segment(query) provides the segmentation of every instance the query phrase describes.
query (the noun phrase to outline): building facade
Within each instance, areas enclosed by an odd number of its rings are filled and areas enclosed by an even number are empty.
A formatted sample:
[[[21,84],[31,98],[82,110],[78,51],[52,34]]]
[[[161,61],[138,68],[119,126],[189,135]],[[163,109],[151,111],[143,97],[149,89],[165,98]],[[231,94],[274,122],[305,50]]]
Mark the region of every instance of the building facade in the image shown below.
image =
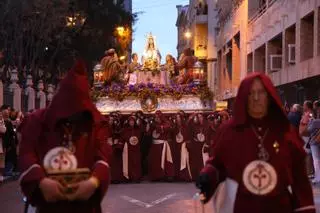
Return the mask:
[[[124,0],[124,6],[125,10],[131,13],[132,13],[132,0]]]
[[[177,5],[178,17],[176,22],[177,32],[178,39],[176,40],[178,41],[177,46],[178,59],[180,57],[183,52],[183,50],[187,48],[189,46],[188,42],[191,41],[187,38],[186,34],[188,31],[189,30],[188,27],[189,20],[188,19],[188,10],[189,6],[187,5],[183,6],[181,5]],[[190,36],[191,36],[191,34],[187,35]]]
[[[247,61],[247,73],[256,70],[264,70],[271,78],[274,83],[277,87],[283,102],[294,103],[301,103],[307,99],[314,100],[320,98],[320,71],[319,67],[320,63],[320,0],[314,0],[304,1],[298,0],[270,0],[261,5],[254,5],[248,4],[252,11],[249,15],[248,26]]]
[[[217,12],[214,1],[200,0],[190,0],[189,5],[187,6],[177,6],[178,13],[178,17],[176,25],[178,30],[178,47],[177,45],[178,57],[182,53],[185,48],[190,48],[194,50],[195,55],[205,66],[205,70],[207,73],[207,81],[209,86],[213,91],[214,73],[217,59],[215,39],[216,18]],[[188,32],[189,36],[186,36]]]
[[[241,79],[245,77],[246,73],[246,54],[247,56],[246,48],[248,21],[248,0],[218,0],[216,3],[216,9],[218,9],[216,34],[215,41],[216,39],[217,62],[217,67],[215,71],[215,79],[213,88],[214,88],[216,100],[220,100],[228,101],[228,106],[232,107]]]
[[[213,20],[211,24],[215,29],[210,32],[201,32],[201,34],[208,36],[208,42],[212,37],[214,41],[208,44],[208,49],[212,48],[215,53],[216,64],[213,68],[213,72],[208,74],[208,79],[212,73],[211,80],[207,82],[214,91],[216,100],[224,100],[229,102],[231,108],[240,83],[240,82],[247,74],[254,71],[267,73],[278,89],[282,101],[289,104],[300,103],[307,99],[314,100],[320,98],[320,88],[317,86],[320,82],[320,71],[318,68],[320,65],[320,0],[308,0],[303,1],[299,0],[217,0],[208,10],[208,14],[214,14],[217,16],[210,16]],[[190,45],[195,47],[199,44],[194,38]],[[191,19],[190,20],[189,26],[193,26]],[[194,28],[190,28],[194,33]]]

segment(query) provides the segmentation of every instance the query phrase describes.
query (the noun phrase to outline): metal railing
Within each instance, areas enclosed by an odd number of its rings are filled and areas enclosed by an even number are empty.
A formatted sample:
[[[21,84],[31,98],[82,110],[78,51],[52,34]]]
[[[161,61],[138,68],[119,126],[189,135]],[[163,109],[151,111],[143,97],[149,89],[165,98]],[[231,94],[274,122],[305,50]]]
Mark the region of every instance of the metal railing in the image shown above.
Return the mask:
[[[267,0],[269,1],[257,9],[257,13],[256,11],[251,17],[250,16],[248,21],[249,25],[251,24],[264,14],[276,1],[279,1],[277,0]]]

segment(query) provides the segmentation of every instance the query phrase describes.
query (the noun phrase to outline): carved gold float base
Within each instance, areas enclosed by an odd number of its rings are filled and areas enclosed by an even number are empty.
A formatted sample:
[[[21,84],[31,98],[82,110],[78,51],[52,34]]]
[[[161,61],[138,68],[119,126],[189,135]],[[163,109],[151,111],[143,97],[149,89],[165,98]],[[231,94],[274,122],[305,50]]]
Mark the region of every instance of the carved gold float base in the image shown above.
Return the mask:
[[[152,98],[141,101],[138,99],[133,97],[129,97],[122,101],[117,101],[113,99],[106,97],[100,98],[96,103],[98,110],[103,114],[107,114],[115,111],[119,111],[125,114],[141,110],[147,113],[153,113],[158,110],[160,110],[165,113],[172,113],[176,112],[180,110],[184,110],[186,112],[205,111],[209,111],[213,110],[213,103],[209,101],[203,102],[198,96],[186,95],[179,100],[175,100],[170,97],[163,97],[156,100],[152,99]]]

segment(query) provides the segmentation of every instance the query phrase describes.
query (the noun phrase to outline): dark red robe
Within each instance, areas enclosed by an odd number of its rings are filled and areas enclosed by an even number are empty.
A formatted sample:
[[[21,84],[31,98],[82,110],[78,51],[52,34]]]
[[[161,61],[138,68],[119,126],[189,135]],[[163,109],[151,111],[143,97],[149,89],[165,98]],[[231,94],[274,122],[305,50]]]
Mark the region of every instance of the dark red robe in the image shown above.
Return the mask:
[[[212,151],[213,153],[212,147],[214,147],[215,143],[214,144],[214,139],[216,135],[217,129],[213,124],[209,124],[209,125],[208,129],[207,134],[209,149],[209,155],[211,158],[213,154]]]
[[[107,190],[110,179],[109,163],[111,158],[111,147],[107,144],[107,139],[110,135],[108,129],[105,124],[105,119],[99,112],[91,101],[89,94],[89,86],[83,63],[78,62],[59,85],[60,86],[50,105],[45,109],[37,111],[29,116],[22,126],[21,131],[21,139],[19,161],[21,172],[20,182],[22,190],[30,203],[37,207],[39,213],[68,213],[73,212],[84,213],[88,213],[92,212],[97,213],[101,212],[100,204]],[[72,115],[84,111],[90,112],[93,118],[93,123],[87,126],[79,125],[74,136],[73,141],[76,148],[75,155],[78,161],[78,168],[88,168],[92,170],[92,175],[100,180],[100,187],[92,197],[86,202],[77,201],[73,202],[67,202],[61,201],[56,203],[50,204],[46,202],[39,188],[39,184],[42,179],[46,177],[46,173],[43,167],[43,160],[47,152],[53,148],[61,145],[63,138],[63,132],[57,127],[57,122]]]
[[[166,123],[162,123],[160,124],[156,124],[155,128],[151,128],[152,140],[152,145],[151,145],[148,157],[148,171],[149,179],[153,181],[166,180],[174,177],[174,168],[172,156],[172,146],[173,145],[169,144],[170,140],[170,125]]]
[[[140,181],[141,177],[141,155],[140,151],[141,137],[141,130],[137,128],[131,127],[127,127],[122,131],[121,138],[121,142],[122,140],[125,145],[124,146],[122,157],[123,155],[123,171],[124,177],[128,180],[130,180],[136,182]]]
[[[306,174],[305,165],[305,153],[303,149],[301,139],[291,125],[282,109],[280,99],[277,94],[276,90],[271,81],[266,75],[256,73],[243,80],[240,86],[236,100],[233,119],[227,124],[220,128],[215,139],[214,156],[207,163],[202,173],[207,173],[211,179],[209,198],[215,192],[219,184],[232,181],[238,185],[234,194],[235,200],[233,203],[233,212],[238,213],[245,213],[249,212],[262,213],[290,213],[294,212],[315,213],[315,209],[311,185]],[[252,83],[255,78],[260,78],[270,97],[270,102],[268,114],[265,118],[259,120],[250,118],[247,112],[248,97]],[[269,155],[269,159],[264,161],[274,168],[274,172],[265,166],[261,167],[252,167],[261,169],[250,170],[250,165],[259,159],[258,154],[258,147],[259,141],[252,128],[257,126],[260,132],[264,132],[269,129],[264,141],[264,145]],[[254,193],[253,188],[261,190],[261,194]]]
[[[209,144],[207,132],[208,132],[208,126],[206,122],[201,123],[194,124],[196,123],[191,122],[189,126],[189,130],[191,135],[191,142],[192,143],[188,144],[188,148],[190,155],[190,162],[193,180],[196,180],[201,171],[204,166],[206,160],[208,160],[209,150]],[[198,139],[198,134],[202,134],[204,136],[204,140],[203,141]]]
[[[192,177],[190,163],[189,159],[190,159],[189,153],[187,149],[187,143],[190,143],[190,137],[189,130],[186,125],[179,126],[177,125],[174,129],[172,137],[173,137],[173,155],[175,171],[175,179],[178,181],[191,181]]]
[[[124,144],[121,140],[120,135],[113,135],[112,140],[113,140],[112,151],[113,149],[112,156],[112,165],[113,165],[111,169],[111,177],[112,183],[120,183],[125,181],[125,179],[123,175],[122,166],[123,168],[123,162],[122,155]]]

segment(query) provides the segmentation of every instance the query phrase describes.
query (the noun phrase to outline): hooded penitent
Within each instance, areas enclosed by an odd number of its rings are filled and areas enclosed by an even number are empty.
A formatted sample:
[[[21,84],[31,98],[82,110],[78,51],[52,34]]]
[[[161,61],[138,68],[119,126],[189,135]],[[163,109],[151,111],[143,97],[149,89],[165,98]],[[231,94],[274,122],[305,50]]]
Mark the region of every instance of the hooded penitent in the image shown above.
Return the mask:
[[[231,121],[221,127],[218,131],[214,139],[213,156],[207,163],[201,173],[209,175],[210,185],[207,189],[207,198],[210,198],[217,189],[219,184],[225,184],[228,197],[227,204],[223,206],[216,204],[215,208],[221,209],[217,212],[227,212],[244,213],[248,212],[263,213],[271,212],[276,213],[291,213],[295,211],[304,213],[315,212],[312,191],[306,172],[304,159],[305,155],[300,138],[290,125],[286,117],[276,90],[271,81],[265,74],[255,73],[244,79],[241,83],[235,103],[234,116]],[[249,116],[248,111],[248,99],[252,85],[255,79],[260,79],[269,97],[269,102],[268,113],[263,119],[255,119]],[[224,198],[218,197],[223,194],[218,192],[215,196],[215,201]]]
[[[51,103],[46,109],[39,110],[29,116],[22,126],[21,131],[21,141],[19,162],[22,173],[20,180],[21,187],[23,192],[31,203],[37,207],[39,213],[46,212],[46,213],[57,212],[61,213],[68,212],[80,212],[87,213],[94,212],[96,213],[101,212],[100,203],[107,189],[109,182],[109,164],[111,156],[111,148],[106,141],[110,137],[106,121],[96,108],[92,102],[89,95],[89,87],[85,65],[82,61],[78,61],[73,68],[69,71],[67,75],[60,83],[58,90]],[[59,202],[51,204],[46,202],[39,188],[40,181],[47,176],[43,164],[44,158],[47,153],[54,148],[62,146],[63,136],[65,133],[61,125],[61,121],[67,119],[78,119],[73,115],[79,115],[84,112],[86,113],[87,122],[76,122],[72,138],[72,142],[75,148],[75,156],[78,162],[78,168],[89,168],[94,176],[99,179],[100,183],[99,189],[87,202]]]
[[[150,180],[163,180],[167,178],[173,178],[174,174],[173,162],[171,148],[169,143],[169,139],[171,138],[170,126],[169,123],[161,111],[157,111],[155,117],[156,117],[156,121],[149,131],[152,136],[152,144],[150,148],[148,159],[148,168],[149,176]]]
[[[251,86],[253,82],[256,78],[260,79],[266,90],[268,94],[269,98],[268,120],[278,121],[276,122],[285,129],[288,129],[290,124],[287,118],[286,114],[283,110],[282,104],[276,89],[273,85],[270,79],[266,75],[258,73],[253,73],[244,79],[241,84],[235,102],[235,106],[233,110],[234,116],[231,122],[235,126],[243,125],[249,122],[250,119],[247,111],[248,105],[248,99],[250,92]]]
[[[141,177],[141,152],[140,154],[141,138],[143,129],[137,127],[135,123],[137,119],[133,116],[128,117],[128,123],[127,127],[122,130],[121,135],[121,140],[124,144],[124,146],[122,154],[123,163],[122,167],[123,175],[127,180],[135,181],[139,181]],[[131,121],[135,122],[133,126],[130,125],[130,121]]]
[[[58,90],[51,103],[47,108],[45,115],[46,123],[48,123],[50,128],[52,128],[56,125],[58,121],[62,119],[67,118],[73,115],[84,111],[88,111],[91,113],[94,123],[100,123],[101,121],[105,121],[105,119],[97,109],[91,100],[89,91],[90,89],[87,76],[86,67],[83,61],[78,61],[75,65],[69,72],[67,76],[61,81],[59,85]]]

